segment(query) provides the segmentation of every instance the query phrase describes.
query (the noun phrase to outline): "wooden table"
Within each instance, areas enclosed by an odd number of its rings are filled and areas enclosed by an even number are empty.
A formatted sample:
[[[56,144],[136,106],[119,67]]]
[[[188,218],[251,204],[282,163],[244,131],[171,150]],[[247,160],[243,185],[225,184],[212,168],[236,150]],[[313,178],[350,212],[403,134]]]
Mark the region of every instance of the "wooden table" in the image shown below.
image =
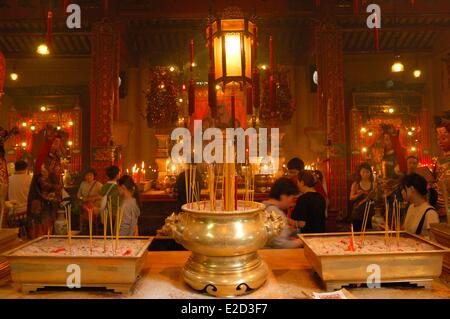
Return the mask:
[[[136,284],[134,294],[127,296],[104,291],[53,291],[49,289],[34,294],[24,294],[18,291],[12,283],[0,288],[0,299],[9,298],[48,298],[52,299],[67,298],[117,298],[162,299],[173,298],[188,299],[213,298],[198,293],[190,289],[183,281],[181,277],[181,270],[190,253],[186,251],[176,251],[154,252],[150,251],[147,264],[144,268],[143,276]],[[301,299],[306,298],[303,292],[308,294],[323,291],[310,266],[304,256],[303,249],[291,249],[287,250],[261,250],[260,253],[269,266],[270,270],[268,280],[262,288],[251,294],[241,297],[246,299],[275,298],[290,298]],[[450,287],[446,286],[439,278],[432,283],[432,289],[428,290],[422,288],[408,287],[394,287],[374,289],[362,288],[348,289],[356,298],[367,299],[375,298],[386,299],[401,299],[405,298],[422,299],[450,299]]]

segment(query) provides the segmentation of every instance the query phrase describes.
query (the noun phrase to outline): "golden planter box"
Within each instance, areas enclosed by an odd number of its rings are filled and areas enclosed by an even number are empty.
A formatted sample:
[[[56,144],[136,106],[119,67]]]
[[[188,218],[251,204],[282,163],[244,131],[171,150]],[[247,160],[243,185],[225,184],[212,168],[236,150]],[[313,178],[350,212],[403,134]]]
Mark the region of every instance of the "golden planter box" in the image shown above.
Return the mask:
[[[68,266],[74,264],[80,266],[80,284],[81,288],[90,287],[104,287],[119,293],[130,293],[143,268],[148,252],[148,248],[151,242],[151,238],[147,237],[121,237],[119,246],[124,247],[127,240],[138,240],[142,241],[142,245],[135,254],[128,256],[100,256],[90,255],[80,256],[72,255],[68,256],[60,255],[49,256],[44,255],[38,256],[37,255],[22,253],[30,246],[41,241],[61,240],[67,236],[43,236],[7,252],[2,255],[8,259],[11,266],[11,277],[13,282],[20,285],[22,292],[31,292],[43,287],[67,287],[67,282],[68,278],[71,274],[68,270]],[[72,245],[76,245],[77,241],[82,239],[86,241],[90,237],[84,236],[76,236],[72,238]],[[102,236],[97,236],[92,240],[104,242]],[[109,239],[109,243],[111,246],[111,240]]]
[[[366,284],[373,270],[368,269],[368,265],[378,265],[380,270],[380,283],[390,283],[407,282],[430,289],[433,278],[440,277],[444,254],[450,250],[435,243],[405,232],[400,232],[402,238],[411,238],[419,244],[427,244],[433,247],[429,250],[419,251],[399,251],[364,253],[328,254],[318,254],[311,246],[307,239],[337,237],[341,239],[348,239],[351,234],[345,233],[307,234],[299,236],[304,243],[304,251],[307,259],[324,284],[326,290],[331,291],[352,284]],[[372,236],[384,236],[384,232],[370,232],[365,234],[366,239]],[[391,241],[395,242],[395,232],[391,232]],[[360,233],[355,233],[355,242],[359,239]]]

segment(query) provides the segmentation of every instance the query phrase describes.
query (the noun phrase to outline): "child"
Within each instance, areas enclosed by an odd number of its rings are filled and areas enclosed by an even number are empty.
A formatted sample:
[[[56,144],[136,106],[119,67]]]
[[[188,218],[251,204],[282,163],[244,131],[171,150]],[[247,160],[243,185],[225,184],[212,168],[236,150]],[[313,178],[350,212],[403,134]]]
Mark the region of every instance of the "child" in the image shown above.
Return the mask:
[[[101,207],[102,224],[104,219],[103,215],[109,208],[109,203],[111,203],[112,216],[115,217],[118,209],[120,195],[118,186],[116,181],[119,179],[120,169],[116,166],[110,166],[106,168],[106,173],[108,180],[102,187],[100,191],[100,196],[105,197],[106,195],[106,207]],[[105,203],[103,202],[101,206],[103,206]],[[109,219],[108,222],[109,224]]]
[[[132,178],[128,175],[125,175],[120,178],[118,182],[119,186],[119,190],[121,197],[121,207],[123,216],[119,232],[120,236],[132,236],[137,235],[137,231],[138,217],[140,216],[139,193],[137,187]]]
[[[295,233],[288,227],[287,218],[283,211],[295,205],[295,198],[298,193],[298,190],[296,185],[290,178],[282,177],[275,181],[271,189],[268,200],[262,203],[266,206],[266,210],[269,214],[273,212],[277,214],[283,219],[284,223],[283,229],[279,235],[272,239],[267,243],[267,247],[274,248],[294,248],[301,247],[302,244],[299,238],[295,238]]]

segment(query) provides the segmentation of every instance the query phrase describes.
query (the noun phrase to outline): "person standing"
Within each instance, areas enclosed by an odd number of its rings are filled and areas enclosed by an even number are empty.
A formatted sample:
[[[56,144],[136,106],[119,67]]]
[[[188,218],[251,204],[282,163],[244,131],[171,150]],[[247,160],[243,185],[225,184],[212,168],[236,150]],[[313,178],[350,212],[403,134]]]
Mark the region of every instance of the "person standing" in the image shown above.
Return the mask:
[[[62,137],[58,131],[50,125],[46,125],[46,140],[36,161],[33,178],[31,184],[27,204],[28,215],[27,216],[28,236],[32,239],[48,234],[52,234],[54,222],[56,218],[56,214],[62,200],[63,192],[63,185],[62,176],[63,170],[61,160],[64,155],[64,150],[62,142]]]
[[[140,206],[140,201],[138,188],[132,178],[128,175],[124,175],[118,180],[119,190],[121,197],[121,203],[120,207],[123,215],[119,230],[120,236],[138,236],[138,219],[141,213]]]
[[[120,176],[120,170],[118,166],[113,165],[106,168],[106,176],[108,177],[108,181],[103,185],[100,191],[100,194],[106,201],[103,202],[101,206],[105,203],[105,207],[100,208],[101,212],[102,224],[103,222],[103,215],[108,208],[109,203],[111,204],[112,216],[115,218],[118,210],[120,197],[119,188],[117,182]]]
[[[350,217],[350,221],[353,225],[355,231],[361,231],[366,207],[369,204],[370,200],[375,200],[375,188],[374,179],[371,166],[367,163],[362,163],[358,168],[355,182],[351,185],[350,199],[352,206]],[[368,229],[372,228],[371,223],[371,219],[374,213],[374,205],[370,206],[369,215],[367,222],[366,228]]]
[[[94,212],[93,224],[97,227],[93,227],[96,229],[99,224],[100,203],[101,197],[100,193],[102,186],[100,182],[96,180],[96,172],[94,169],[90,169],[85,172],[84,177],[84,181],[81,182],[77,195],[77,197],[81,204],[81,227],[80,227],[82,234],[88,234],[88,230],[86,226],[88,226],[89,218],[88,212],[91,210]]]
[[[5,202],[8,191],[8,176],[7,163],[5,157],[5,152],[4,145],[9,138],[14,135],[18,135],[18,130],[16,127],[8,131],[2,127],[0,127],[0,214],[4,214],[5,210]],[[6,218],[2,218],[5,216],[0,216],[0,221],[4,221],[1,223],[4,225],[0,225],[0,228],[6,224]]]
[[[302,195],[298,199],[295,207],[288,221],[290,225],[294,226],[295,228],[300,229],[302,233],[321,233],[325,232],[326,217],[325,216],[326,203],[324,198],[313,188],[317,181],[312,173],[305,171],[300,173],[298,179],[298,187]]]
[[[9,177],[8,194],[8,200],[13,203],[14,211],[13,209],[14,214],[10,215],[8,219],[8,227],[18,227],[22,229],[26,226],[27,208],[27,201],[31,183],[32,177],[27,173],[27,169],[28,165],[25,161],[20,160],[15,163],[15,173]]]
[[[407,169],[406,174],[407,175],[409,175],[417,172],[418,162],[418,158],[415,156],[411,155],[407,157],[406,164]]]
[[[403,181],[403,186],[406,191],[406,198],[410,204],[407,211],[403,227],[407,232],[426,237],[430,236],[429,235],[430,224],[439,223],[439,217],[434,207],[429,204],[427,200],[427,182],[425,178],[418,174],[413,173],[405,177]]]

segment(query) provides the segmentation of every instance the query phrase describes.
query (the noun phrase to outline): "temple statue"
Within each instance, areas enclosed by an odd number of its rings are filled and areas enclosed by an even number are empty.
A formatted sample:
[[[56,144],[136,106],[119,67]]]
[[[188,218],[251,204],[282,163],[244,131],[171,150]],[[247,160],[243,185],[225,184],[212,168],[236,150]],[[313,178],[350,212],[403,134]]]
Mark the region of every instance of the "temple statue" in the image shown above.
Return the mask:
[[[450,114],[446,114],[444,118],[439,118],[436,127],[438,142],[438,144],[442,152],[436,162],[434,170],[434,176],[436,181],[433,186],[436,188],[438,195],[437,205],[438,211],[441,221],[446,218],[448,212],[449,202],[450,178]]]
[[[405,149],[401,147],[399,137],[399,132],[395,130],[392,125],[383,125],[383,155],[381,159],[381,176],[380,183],[389,206],[389,210],[391,213],[394,200],[396,199],[402,203],[403,199],[401,183],[403,177],[406,171],[406,153]],[[402,204],[401,215],[403,219],[406,211]]]

